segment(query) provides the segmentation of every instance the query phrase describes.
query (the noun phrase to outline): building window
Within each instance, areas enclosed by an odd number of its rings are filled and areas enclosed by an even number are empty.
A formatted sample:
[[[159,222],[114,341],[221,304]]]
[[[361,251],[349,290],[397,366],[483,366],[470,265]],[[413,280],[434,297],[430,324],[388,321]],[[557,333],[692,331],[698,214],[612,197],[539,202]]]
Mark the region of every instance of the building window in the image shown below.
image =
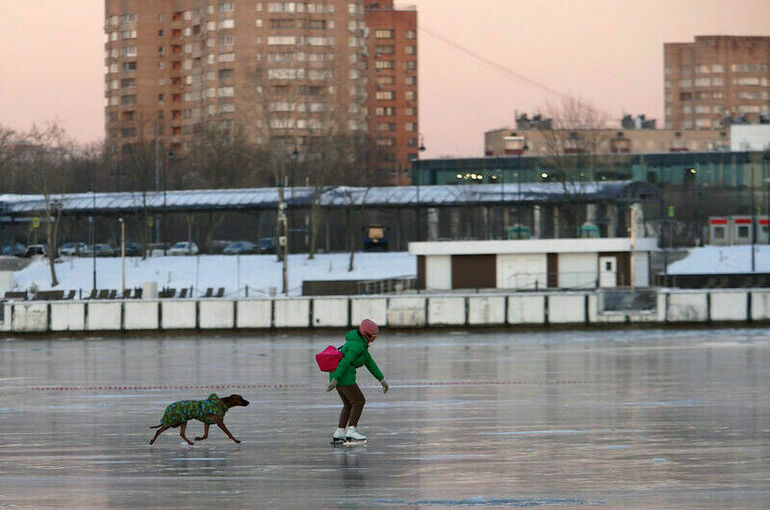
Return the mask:
[[[233,2],[223,2],[219,4],[219,11],[220,13],[229,12],[233,12],[235,9],[235,3]]]
[[[284,36],[274,35],[272,36],[268,36],[268,45],[296,45],[296,36]]]
[[[405,48],[405,53],[408,55],[415,55],[416,53],[416,47],[412,45],[407,45]]]
[[[219,80],[230,80],[234,79],[234,70],[232,69],[219,69],[218,74]]]
[[[390,55],[394,54],[395,50],[393,45],[378,45],[376,48],[376,54],[381,55]]]
[[[125,106],[128,105],[135,105],[136,103],[136,95],[125,95],[121,96],[121,105]]]
[[[123,62],[121,66],[122,70],[122,71],[127,72],[136,71],[137,67],[137,62],[135,61],[131,61],[127,62]]]
[[[714,73],[722,73],[723,71],[723,65],[719,64],[713,64],[711,67],[711,72]]]
[[[393,39],[394,37],[394,31],[391,29],[381,29],[375,31],[375,39]]]
[[[417,114],[417,109],[414,107],[406,107],[405,111],[405,115],[408,116],[416,116]]]
[[[375,115],[380,116],[395,116],[395,108],[393,107],[376,107],[375,111]]]
[[[406,101],[414,101],[415,99],[415,91],[410,90],[405,92],[405,97]]]
[[[134,78],[125,78],[121,80],[121,88],[126,88],[135,87],[136,85],[136,79]]]
[[[218,24],[218,28],[221,29],[230,29],[234,28],[234,19],[227,19],[223,20],[220,20]]]
[[[120,51],[121,52],[121,56],[126,57],[136,56],[137,54],[137,47],[135,46],[123,46]]]
[[[411,60],[405,62],[405,70],[409,71],[412,70],[416,70],[416,66],[417,62],[413,60]]]
[[[295,2],[268,2],[268,12],[274,12],[291,13],[295,12]]]
[[[376,141],[376,145],[380,147],[392,147],[396,144],[393,138],[377,138]]]
[[[132,23],[136,21],[136,14],[130,13],[125,13],[120,16],[120,18],[121,24],[125,24]]]
[[[219,45],[222,46],[233,46],[234,44],[234,36],[232,35],[224,35],[220,37],[219,41]]]
[[[375,95],[376,99],[379,100],[394,100],[395,98],[395,92],[391,91],[377,91]]]
[[[164,100],[164,94],[160,93],[159,95],[158,93],[158,102],[163,102]]]
[[[408,132],[415,132],[416,130],[416,123],[406,123],[405,126],[405,130]]]
[[[217,93],[218,97],[234,97],[234,87],[230,86],[228,87],[219,87]]]
[[[376,125],[376,129],[377,131],[381,131],[392,132],[396,130],[396,124],[394,123],[377,123]]]
[[[692,80],[690,79],[680,79],[679,82],[679,86],[682,87],[692,87]]]
[[[415,30],[407,30],[406,33],[406,39],[416,39],[416,34]]]
[[[376,79],[376,85],[381,86],[385,86],[394,85],[395,83],[395,77],[391,75],[387,75],[389,76],[377,76]]]
[[[127,30],[121,31],[121,39],[134,39],[137,37],[137,33],[136,29],[130,29],[132,30]]]
[[[695,86],[698,87],[705,87],[710,86],[711,82],[710,78],[696,78],[695,81]]]
[[[395,62],[391,60],[377,60],[375,63],[375,68],[378,70],[394,69],[395,65]]]

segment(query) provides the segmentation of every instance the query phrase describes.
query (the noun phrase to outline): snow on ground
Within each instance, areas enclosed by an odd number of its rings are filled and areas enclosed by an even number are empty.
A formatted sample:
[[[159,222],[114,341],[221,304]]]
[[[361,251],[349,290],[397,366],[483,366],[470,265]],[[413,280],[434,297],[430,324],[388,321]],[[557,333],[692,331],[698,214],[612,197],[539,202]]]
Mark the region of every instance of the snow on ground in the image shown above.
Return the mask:
[[[732,273],[751,273],[751,245],[743,246],[709,246],[692,249],[688,257],[668,265],[668,274],[709,274]],[[770,245],[754,245],[755,272],[764,273],[770,273]]]
[[[224,287],[226,295],[244,295],[246,285],[249,289],[249,296],[269,295],[270,288],[275,287],[280,294],[282,285],[282,263],[278,262],[275,255],[246,255],[240,256],[203,255],[191,257],[181,256],[152,257],[143,261],[137,257],[125,258],[126,288],[141,287],[144,282],[156,281],[159,289],[169,286],[176,289],[194,287],[194,296],[204,292],[209,287]],[[406,252],[389,253],[355,253],[353,272],[348,271],[349,257],[348,253],[320,254],[310,261],[305,254],[289,255],[288,276],[290,295],[300,295],[303,280],[377,279],[416,276],[416,257]],[[55,266],[60,284],[55,289],[81,289],[85,292],[92,288],[93,274],[93,263],[91,258],[65,258]],[[35,284],[39,290],[51,289],[50,271],[46,259],[40,259],[33,262],[24,269],[14,274],[14,286],[18,289],[26,289]],[[119,289],[121,285],[121,258],[96,258],[97,289]]]

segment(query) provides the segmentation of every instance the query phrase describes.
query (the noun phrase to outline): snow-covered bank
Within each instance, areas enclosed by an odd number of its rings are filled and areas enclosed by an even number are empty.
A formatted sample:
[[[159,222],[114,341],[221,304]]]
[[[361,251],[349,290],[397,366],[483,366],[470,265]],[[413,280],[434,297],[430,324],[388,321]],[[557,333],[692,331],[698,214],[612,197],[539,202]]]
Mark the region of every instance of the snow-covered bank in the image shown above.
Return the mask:
[[[668,265],[668,274],[714,274],[751,273],[751,245],[744,246],[709,246],[692,249],[688,256],[683,259]],[[755,272],[762,273],[770,273],[770,245],[754,245]]]
[[[155,281],[159,287],[185,288],[194,287],[197,292],[204,292],[207,287],[225,287],[227,295],[243,295],[247,285],[251,296],[268,295],[271,287],[275,287],[280,293],[282,282],[282,264],[278,262],[275,255],[246,255],[240,256],[203,255],[194,257],[174,256],[149,258],[145,260],[133,257],[126,259],[126,287],[141,287],[144,282]],[[416,257],[406,252],[389,253],[355,253],[354,271],[348,271],[349,253],[320,254],[310,261],[305,254],[289,255],[288,276],[290,295],[300,295],[303,280],[377,279],[403,277],[416,277]],[[56,265],[59,282],[57,289],[91,289],[93,277],[92,258],[66,258]],[[14,275],[14,286],[19,289],[26,289],[35,284],[39,290],[50,290],[50,271],[46,260],[41,258]],[[121,258],[96,258],[97,289],[118,289],[121,285]]]

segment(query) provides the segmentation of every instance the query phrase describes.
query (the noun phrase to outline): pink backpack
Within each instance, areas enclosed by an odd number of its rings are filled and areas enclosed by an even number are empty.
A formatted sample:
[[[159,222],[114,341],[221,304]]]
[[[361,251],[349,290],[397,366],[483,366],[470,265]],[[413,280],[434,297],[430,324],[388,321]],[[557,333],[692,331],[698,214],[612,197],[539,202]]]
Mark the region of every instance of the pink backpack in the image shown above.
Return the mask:
[[[325,349],[316,355],[316,360],[322,372],[334,372],[343,356],[339,349],[330,345]]]

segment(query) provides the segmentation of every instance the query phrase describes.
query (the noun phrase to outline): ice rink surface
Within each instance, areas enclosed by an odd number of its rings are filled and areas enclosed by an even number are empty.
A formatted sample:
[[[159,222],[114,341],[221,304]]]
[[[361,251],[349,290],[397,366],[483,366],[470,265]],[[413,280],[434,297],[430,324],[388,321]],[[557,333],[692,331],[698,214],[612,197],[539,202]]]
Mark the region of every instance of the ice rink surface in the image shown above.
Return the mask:
[[[336,424],[340,403],[337,394],[324,392],[327,380],[315,365],[314,354],[341,337],[329,333],[251,336],[54,339],[4,339],[0,344],[0,508],[476,508],[770,508],[770,329],[720,330],[565,331],[551,332],[434,331],[419,334],[384,331],[370,350],[392,387],[386,395],[363,367],[357,374],[368,401],[359,428],[369,436],[368,447],[334,449],[327,444]],[[175,428],[162,434],[154,446],[147,445],[167,403],[182,399],[204,399],[212,390],[222,396],[239,392],[252,405],[230,409],[224,421],[241,444],[232,443],[214,426],[207,441],[184,446]],[[190,422],[187,436],[201,435],[202,423]]]

